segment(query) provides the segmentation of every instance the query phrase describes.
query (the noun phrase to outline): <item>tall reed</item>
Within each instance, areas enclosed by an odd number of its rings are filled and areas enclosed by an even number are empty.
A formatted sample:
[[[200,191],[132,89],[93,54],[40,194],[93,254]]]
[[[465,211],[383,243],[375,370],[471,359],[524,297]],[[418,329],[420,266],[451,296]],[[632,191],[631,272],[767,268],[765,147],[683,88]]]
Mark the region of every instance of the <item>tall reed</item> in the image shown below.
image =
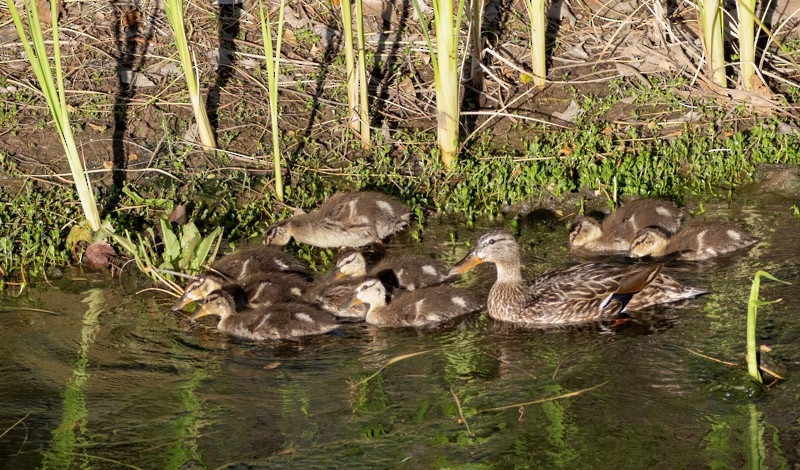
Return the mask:
[[[710,77],[715,84],[721,87],[727,87],[727,80],[725,70],[722,15],[721,0],[697,0],[701,18],[701,26],[707,66]]]
[[[776,278],[764,271],[758,271],[755,275],[752,282],[748,303],[747,328],[747,354],[748,372],[751,377],[759,383],[764,383],[759,370],[756,339],[756,331],[757,311],[759,306],[776,303],[781,301],[781,299],[770,301],[763,301],[759,299],[760,281],[762,277],[786,284],[790,284]]]
[[[432,0],[434,16],[434,28],[436,35],[436,48],[434,49],[430,33],[427,28],[422,10],[418,0],[413,0],[416,11],[421,20],[421,24],[432,58],[437,109],[437,141],[443,165],[447,168],[451,168],[458,151],[459,124],[460,114],[458,52],[460,25],[464,10],[464,0],[459,0],[457,10],[454,12],[452,0]]]
[[[360,134],[363,147],[368,149],[371,145],[368,93],[368,84],[366,70],[366,59],[364,26],[362,0],[355,0],[356,4],[356,20],[358,44],[358,63],[357,68],[359,88],[359,102]]]
[[[752,91],[755,87],[754,79],[756,79],[755,70],[755,22],[754,11],[756,4],[756,0],[737,0],[738,25],[739,39],[739,51],[741,67],[742,81],[745,90]]]
[[[348,125],[355,133],[360,133],[361,129],[358,113],[358,101],[359,97],[358,86],[358,79],[356,74],[355,61],[355,54],[352,23],[352,9],[350,0],[341,0],[340,4],[342,11],[345,62],[347,85],[348,109]]]
[[[259,0],[259,12],[261,23],[262,35],[264,43],[270,113],[271,119],[273,160],[275,180],[276,196],[282,202],[284,198],[280,149],[280,130],[278,124],[278,80],[280,73],[280,58],[285,8],[285,0],[280,0],[279,6],[275,44],[273,49],[272,28],[268,7],[264,7],[262,0]]]
[[[7,4],[22,44],[52,115],[67,157],[85,217],[90,228],[96,232],[102,227],[94,195],[91,189],[89,178],[85,172],[75,141],[70,124],[65,95],[61,62],[60,45],[58,36],[57,1],[50,1],[50,18],[52,26],[53,60],[54,78],[45,46],[44,32],[41,27],[36,0],[24,0],[24,6],[31,36],[30,42],[24,30],[22,20],[13,0],[9,0]]]
[[[532,66],[533,82],[536,87],[544,87],[546,83],[546,67],[545,44],[546,20],[545,4],[544,0],[524,0],[525,5],[529,16]]]
[[[164,9],[178,51],[180,63],[185,75],[187,86],[200,140],[206,150],[215,149],[216,145],[214,133],[212,129],[205,105],[200,95],[199,72],[196,73],[195,65],[189,48],[184,19],[184,8],[182,0],[164,0]]]

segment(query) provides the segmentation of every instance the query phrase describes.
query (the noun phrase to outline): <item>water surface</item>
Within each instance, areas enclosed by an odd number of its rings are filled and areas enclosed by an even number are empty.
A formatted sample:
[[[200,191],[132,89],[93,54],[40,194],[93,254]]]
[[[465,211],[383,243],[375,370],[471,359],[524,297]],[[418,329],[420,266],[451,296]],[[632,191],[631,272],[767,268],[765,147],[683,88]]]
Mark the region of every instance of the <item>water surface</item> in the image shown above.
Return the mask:
[[[436,468],[472,465],[500,468],[729,468],[748,467],[790,468],[800,460],[800,393],[796,383],[800,360],[799,223],[790,212],[791,201],[777,196],[752,198],[743,194],[737,202],[705,204],[706,215],[739,221],[761,240],[752,250],[713,262],[670,264],[664,270],[688,284],[711,291],[696,301],[632,314],[630,320],[547,330],[526,330],[494,324],[483,313],[440,331],[380,330],[360,324],[345,324],[338,332],[297,343],[257,343],[230,339],[207,324],[191,325],[186,314],[169,312],[174,299],[154,292],[135,293],[140,286],[91,277],[57,282],[0,302],[0,468],[208,468],[229,467]],[[761,308],[758,343],[770,345],[767,363],[788,379],[768,389],[751,383],[744,364],[746,305],[752,274],[761,269],[794,284],[790,287],[768,282],[761,288],[765,299],[783,298],[781,303]],[[567,231],[563,221],[529,218],[519,224],[527,277],[580,260],[564,250]],[[473,241],[488,226],[460,231],[454,244],[446,227],[433,227],[417,250],[436,254],[452,264],[468,251],[464,241]],[[467,275],[460,283],[485,296],[495,277],[490,265]],[[417,352],[425,352],[392,365],[370,380],[362,382],[394,357]],[[546,400],[583,390],[587,391],[555,400]]]

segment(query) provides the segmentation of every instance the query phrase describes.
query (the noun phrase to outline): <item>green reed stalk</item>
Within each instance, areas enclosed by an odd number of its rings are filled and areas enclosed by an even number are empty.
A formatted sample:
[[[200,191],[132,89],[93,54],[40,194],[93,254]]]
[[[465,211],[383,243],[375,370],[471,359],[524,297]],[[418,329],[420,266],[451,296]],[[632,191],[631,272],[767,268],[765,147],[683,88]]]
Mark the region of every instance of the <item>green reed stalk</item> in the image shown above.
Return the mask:
[[[357,111],[358,105],[358,79],[356,74],[355,65],[354,42],[353,38],[352,21],[351,4],[350,0],[341,0],[342,15],[344,39],[346,75],[347,79],[348,113],[348,126],[355,132],[361,133],[361,128]]]
[[[369,148],[371,144],[369,112],[368,95],[368,84],[366,70],[366,57],[362,0],[356,0],[356,20],[358,43],[358,63],[357,67],[359,90],[360,134],[363,148]]]
[[[7,4],[22,44],[52,115],[67,157],[85,217],[90,228],[96,232],[102,227],[94,195],[91,189],[90,181],[84,170],[71,128],[66,102],[61,64],[60,45],[58,36],[57,9],[57,2],[51,2],[51,16],[55,78],[51,68],[45,45],[44,35],[38,13],[36,0],[25,0],[24,4],[31,37],[29,41],[23,27],[22,20],[13,0],[10,0]]]
[[[755,87],[754,79],[756,79],[755,70],[755,22],[754,11],[756,4],[756,0],[737,0],[738,25],[739,35],[739,52],[741,65],[742,81],[745,90],[752,91]]]
[[[451,168],[458,150],[459,124],[460,111],[459,106],[459,91],[458,46],[461,21],[464,9],[464,0],[459,0],[457,12],[453,10],[452,0],[432,0],[434,15],[434,27],[436,34],[436,48],[434,49],[430,34],[425,23],[423,14],[418,0],[414,0],[414,5],[418,15],[421,19],[421,25],[431,53],[434,73],[435,90],[437,107],[437,139],[443,165],[447,168]]]
[[[185,75],[187,86],[200,140],[206,150],[215,149],[216,145],[214,133],[209,120],[205,105],[200,94],[199,74],[196,70],[189,48],[184,19],[184,9],[182,0],[164,0],[164,11],[174,38],[176,47],[178,51],[180,63]]]
[[[524,2],[528,13],[531,33],[531,47],[533,82],[536,87],[544,87],[546,83],[546,67],[545,44],[546,20],[546,14],[544,4],[544,0],[525,0]]]
[[[272,42],[272,27],[269,17],[269,12],[264,6],[261,0],[259,0],[259,11],[264,45],[267,74],[269,102],[271,119],[273,161],[275,178],[276,196],[282,202],[284,198],[280,149],[280,131],[278,125],[278,80],[280,72],[280,57],[283,29],[285,6],[285,0],[280,0],[277,24],[277,29],[274,50]]]
[[[725,71],[722,17],[722,9],[720,4],[720,0],[698,0],[698,5],[700,12],[702,33],[704,41],[705,54],[708,67],[708,71],[713,82],[719,86],[723,87],[727,87],[727,80]]]
[[[776,303],[782,300],[764,301],[759,300],[760,278],[762,277],[786,284],[790,284],[776,278],[764,271],[757,271],[752,282],[748,304],[747,329],[747,354],[748,372],[751,377],[759,383],[763,383],[759,368],[757,353],[756,334],[756,330],[757,310],[759,306]]]

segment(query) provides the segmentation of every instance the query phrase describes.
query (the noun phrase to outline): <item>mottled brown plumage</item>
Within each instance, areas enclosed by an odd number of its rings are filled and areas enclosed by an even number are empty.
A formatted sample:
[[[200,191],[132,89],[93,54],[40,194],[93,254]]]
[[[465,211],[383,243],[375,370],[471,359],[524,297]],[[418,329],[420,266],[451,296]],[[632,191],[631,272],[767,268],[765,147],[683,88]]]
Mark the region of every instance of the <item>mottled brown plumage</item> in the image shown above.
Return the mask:
[[[643,257],[648,256],[657,257],[674,256],[682,260],[706,260],[752,246],[757,241],[736,223],[722,221],[713,221],[687,226],[672,236],[657,228],[649,227],[639,231],[632,241],[629,247],[629,254],[633,257]]]
[[[631,241],[637,232],[647,227],[658,227],[669,233],[674,233],[679,229],[683,215],[681,210],[672,202],[655,199],[638,199],[623,204],[603,220],[602,224],[591,218],[585,217],[579,217],[572,225],[569,236],[569,242],[571,249],[578,249],[588,251],[613,252],[624,252],[629,249]]]
[[[177,311],[192,302],[202,300],[211,292],[233,283],[237,283],[243,286],[252,280],[262,279],[264,275],[274,275],[274,278],[283,277],[287,280],[296,280],[299,286],[304,280],[309,282],[312,278],[306,266],[289,254],[276,247],[260,245],[240,249],[214,262],[209,270],[203,273],[195,280],[188,284],[181,298],[173,305],[172,310]]]
[[[241,311],[237,311],[235,300],[230,294],[221,290],[217,290],[209,294],[200,308],[190,319],[194,320],[209,315],[216,315],[220,317],[217,327],[219,331],[242,338],[257,340],[296,339],[306,336],[326,333],[338,327],[334,318],[327,312],[307,303],[299,302],[276,303],[267,307],[250,308]]]
[[[480,308],[479,304],[473,300],[468,292],[448,285],[443,285],[428,287],[411,291],[396,290],[392,295],[388,294],[382,282],[376,278],[366,280],[357,287],[350,301],[346,303],[344,307],[354,304],[364,303],[369,305],[369,309],[366,315],[366,322],[374,326],[421,327],[430,327],[450,321]]]
[[[362,191],[335,194],[324,203],[308,214],[300,214],[276,223],[269,227],[265,235],[266,243],[272,245],[286,245],[293,238],[298,242],[324,248],[359,247],[374,244],[381,245],[383,239],[400,231],[409,223],[410,210],[397,200],[379,192]]]
[[[490,291],[487,304],[489,316],[497,320],[534,325],[559,324],[597,320],[615,315],[628,309],[640,308],[657,303],[670,302],[699,295],[702,291],[684,287],[670,277],[659,273],[661,265],[618,266],[602,264],[583,264],[545,274],[529,282],[524,281],[521,274],[521,254],[519,244],[509,232],[501,230],[492,230],[481,236],[471,252],[451,269],[450,274],[460,274],[483,262],[491,262],[496,265],[497,279]]]
[[[373,267],[368,272],[364,256],[358,252],[350,252],[343,255],[337,264],[335,274],[337,278],[347,277],[356,278],[363,277],[367,275],[378,278],[389,288],[398,288],[410,291],[420,288],[441,284],[448,279],[448,271],[445,265],[440,261],[423,254],[403,253],[392,253],[385,256]]]

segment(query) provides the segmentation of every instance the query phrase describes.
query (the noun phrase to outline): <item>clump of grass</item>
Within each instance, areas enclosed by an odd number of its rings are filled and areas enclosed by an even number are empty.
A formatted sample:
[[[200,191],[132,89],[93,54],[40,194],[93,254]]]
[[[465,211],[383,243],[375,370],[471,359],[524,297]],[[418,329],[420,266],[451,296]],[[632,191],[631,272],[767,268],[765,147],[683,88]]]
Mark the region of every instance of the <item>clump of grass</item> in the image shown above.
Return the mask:
[[[25,33],[21,17],[13,1],[8,2],[8,8],[24,49],[31,64],[53,118],[68,160],[70,168],[87,223],[93,231],[98,231],[101,227],[100,219],[90,181],[84,169],[75,141],[69,119],[65,95],[59,36],[57,2],[50,2],[50,19],[52,26],[53,58],[53,67],[51,67],[46,48],[44,34],[38,14],[37,2],[33,0],[25,0],[24,3],[31,39]]]
[[[759,306],[767,305],[779,302],[783,299],[768,301],[761,301],[759,296],[761,277],[786,284],[790,284],[776,278],[764,271],[757,271],[753,279],[748,304],[747,327],[747,355],[748,373],[757,383],[764,383],[759,369],[758,350],[756,339],[756,333],[757,311]]]

